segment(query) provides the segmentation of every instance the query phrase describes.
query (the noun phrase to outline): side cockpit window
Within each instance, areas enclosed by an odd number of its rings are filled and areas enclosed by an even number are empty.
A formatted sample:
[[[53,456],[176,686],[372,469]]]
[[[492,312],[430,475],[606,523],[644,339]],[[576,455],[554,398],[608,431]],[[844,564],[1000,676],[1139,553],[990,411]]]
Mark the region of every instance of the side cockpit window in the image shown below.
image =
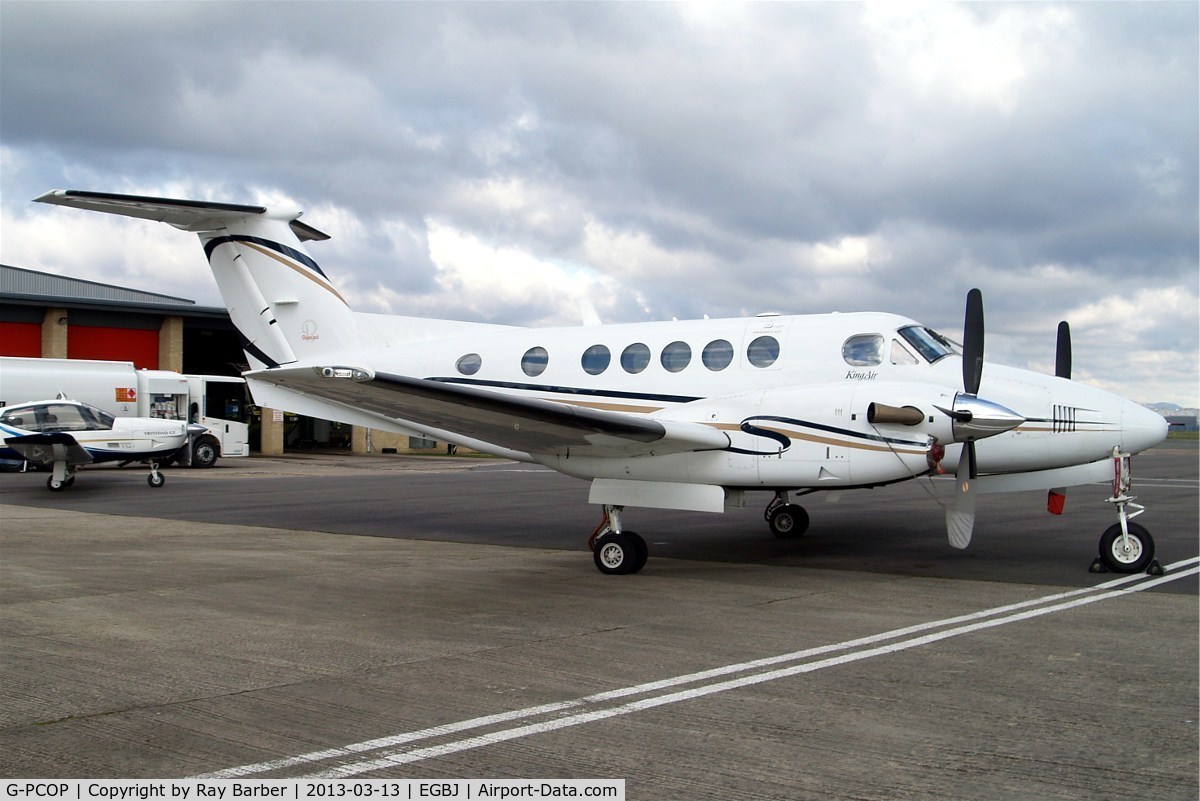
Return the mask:
[[[891,345],[891,363],[894,365],[915,365],[920,363],[919,359],[897,339],[893,338]]]
[[[115,417],[111,414],[95,407],[87,406],[82,409],[86,417],[90,419],[89,430],[99,430],[112,429],[115,424]]]
[[[842,346],[842,355],[846,363],[852,366],[875,366],[882,363],[883,336],[876,334],[860,334],[848,338]]]

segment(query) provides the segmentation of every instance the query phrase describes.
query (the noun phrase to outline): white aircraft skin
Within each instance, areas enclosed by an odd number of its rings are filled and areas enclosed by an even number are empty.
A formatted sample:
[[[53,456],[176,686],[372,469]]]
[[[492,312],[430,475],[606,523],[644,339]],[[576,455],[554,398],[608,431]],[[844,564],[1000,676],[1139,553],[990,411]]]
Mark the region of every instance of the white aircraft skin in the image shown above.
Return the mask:
[[[958,487],[946,515],[951,544],[966,548],[974,523],[974,497],[980,493],[1062,488],[1112,478],[1114,453],[1135,454],[1166,439],[1165,418],[1116,395],[1069,380],[1069,333],[1059,346],[1059,377],[983,362],[983,299],[973,290],[961,348],[909,318],[887,313],[822,314],[535,329],[353,312],[301,243],[328,237],[299,221],[300,211],[55,189],[37,201],[161,221],[198,233],[232,320],[246,340],[249,386],[257,404],[372,428],[425,435],[500,456],[543,465],[592,482],[590,500],[605,507],[595,553],[597,567],[608,573],[637,572],[646,561],[645,541],[621,527],[622,507],[639,506],[718,512],[742,504],[749,489],[776,493],[768,511],[772,530],[781,536],[805,528],[808,517],[788,493],[876,486],[944,471],[957,472]],[[1136,559],[1108,557],[1114,569],[1143,568],[1154,548],[1146,536]],[[1121,526],[1128,551],[1130,534],[1122,510]]]
[[[86,464],[108,462],[146,462],[150,464],[149,486],[159,488],[166,482],[158,468],[158,463],[166,461],[186,444],[187,422],[152,418],[116,418],[101,410],[76,401],[57,399],[16,404],[0,409],[0,435],[5,447],[0,449],[0,460],[8,462],[26,461],[35,465],[52,468],[46,484],[51,491],[60,491],[73,484],[78,466]]]

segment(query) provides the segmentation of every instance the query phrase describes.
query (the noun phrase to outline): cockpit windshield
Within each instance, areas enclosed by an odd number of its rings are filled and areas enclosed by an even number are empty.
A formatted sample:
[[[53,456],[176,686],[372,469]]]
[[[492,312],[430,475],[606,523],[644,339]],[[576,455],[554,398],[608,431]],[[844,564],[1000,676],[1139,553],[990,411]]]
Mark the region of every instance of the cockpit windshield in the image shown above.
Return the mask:
[[[112,415],[102,410],[82,403],[60,402],[51,401],[37,404],[24,404],[6,409],[0,416],[0,422],[30,431],[45,433],[112,429],[115,420]]]
[[[934,363],[948,355],[959,351],[954,344],[937,332],[922,326],[914,325],[899,329],[898,333],[911,345],[930,363]]]

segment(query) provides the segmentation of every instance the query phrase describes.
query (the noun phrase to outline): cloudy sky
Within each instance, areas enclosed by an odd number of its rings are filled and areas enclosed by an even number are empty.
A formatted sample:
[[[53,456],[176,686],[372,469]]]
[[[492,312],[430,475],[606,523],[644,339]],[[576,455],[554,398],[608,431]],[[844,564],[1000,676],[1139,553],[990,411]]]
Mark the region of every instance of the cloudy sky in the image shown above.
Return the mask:
[[[1052,373],[1056,322],[1072,321],[1076,377],[1141,401],[1200,405],[1198,220],[1199,4],[1179,3],[830,4],[28,2],[0,0],[0,262],[221,304],[196,240],[167,226],[30,203],[48,188],[72,188],[252,203],[288,202],[306,209],[305,220],[335,237],[308,248],[357,309],[531,325],[579,323],[579,298],[588,297],[606,322],[783,312],[886,310],[906,314],[950,333],[960,331],[965,293],[976,285],[985,292],[989,359]]]

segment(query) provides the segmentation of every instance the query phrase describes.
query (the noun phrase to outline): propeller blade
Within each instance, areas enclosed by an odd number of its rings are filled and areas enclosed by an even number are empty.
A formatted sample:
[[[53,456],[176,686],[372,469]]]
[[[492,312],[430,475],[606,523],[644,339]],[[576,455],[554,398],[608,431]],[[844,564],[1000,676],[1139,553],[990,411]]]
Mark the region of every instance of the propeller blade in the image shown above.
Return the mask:
[[[947,535],[950,545],[957,549],[965,549],[970,544],[975,517],[976,499],[973,480],[976,475],[974,442],[964,443],[956,475],[956,488],[953,503],[946,510]]]
[[[946,513],[947,530],[949,544],[956,549],[963,550],[969,546],[971,540],[975,516],[973,494],[969,503],[964,505],[970,507],[964,511],[958,508],[947,508]]]
[[[982,295],[980,289],[971,289],[967,296],[964,324],[963,353],[963,385],[965,393],[977,396],[981,380],[984,355],[984,319]]]
[[[1072,367],[1072,350],[1070,328],[1067,321],[1061,321],[1058,326],[1057,337],[1055,375],[1062,378],[1070,379]]]

